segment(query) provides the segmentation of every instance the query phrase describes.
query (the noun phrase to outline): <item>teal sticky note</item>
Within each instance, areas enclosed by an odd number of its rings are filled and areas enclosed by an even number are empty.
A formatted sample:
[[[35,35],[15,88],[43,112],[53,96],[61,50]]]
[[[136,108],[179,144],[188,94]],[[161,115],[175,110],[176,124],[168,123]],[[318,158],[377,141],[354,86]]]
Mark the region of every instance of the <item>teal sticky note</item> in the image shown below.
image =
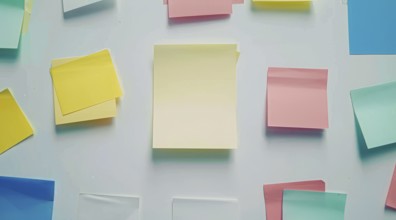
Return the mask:
[[[0,176],[0,220],[51,220],[53,211],[54,193],[55,184],[54,181],[20,178]]]
[[[323,192],[307,191],[303,191],[285,190],[283,194],[283,220],[344,220],[344,216],[346,201],[346,194],[334,193]]]
[[[396,126],[396,82],[393,82],[384,84],[355,90],[351,91],[351,98],[356,118],[361,130],[368,149],[379,147],[390,144],[396,143],[396,132],[395,134]]]
[[[7,49],[14,49],[18,48],[22,27],[24,15],[24,8],[25,0],[0,0],[0,48]]]

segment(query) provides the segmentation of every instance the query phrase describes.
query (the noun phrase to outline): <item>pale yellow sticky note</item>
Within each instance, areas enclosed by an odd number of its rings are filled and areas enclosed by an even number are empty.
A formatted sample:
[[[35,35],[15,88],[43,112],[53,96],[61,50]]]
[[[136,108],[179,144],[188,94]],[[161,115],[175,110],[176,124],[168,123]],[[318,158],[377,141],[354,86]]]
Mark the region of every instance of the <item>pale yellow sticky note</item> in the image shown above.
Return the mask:
[[[100,104],[107,101],[116,99],[122,95],[122,91],[118,79],[110,54],[109,50],[104,50],[55,67],[51,68],[51,72],[53,83],[63,116],[65,115]]]
[[[236,106],[236,63],[239,55],[236,44],[226,45],[155,45],[154,66],[154,95],[153,130],[153,148],[178,149],[232,149],[237,147]]]
[[[15,100],[9,89],[0,92],[0,154],[1,154],[25,139],[33,135],[33,130],[25,115]]]
[[[58,99],[54,89],[53,95],[54,99],[54,105],[55,121],[57,125],[72,123],[86,121],[101,119],[115,117],[116,115],[116,100],[114,99],[76,112],[65,115],[62,114]],[[64,59],[58,59],[52,61],[52,67],[59,66],[77,59],[79,58],[66,58]]]
[[[311,7],[312,0],[252,0],[254,7],[260,9],[265,9],[272,10],[270,9],[281,10],[309,10]]]
[[[33,0],[25,0],[25,9],[24,16],[23,20],[22,33],[27,33],[28,31],[30,20],[31,15],[32,11],[33,4]]]

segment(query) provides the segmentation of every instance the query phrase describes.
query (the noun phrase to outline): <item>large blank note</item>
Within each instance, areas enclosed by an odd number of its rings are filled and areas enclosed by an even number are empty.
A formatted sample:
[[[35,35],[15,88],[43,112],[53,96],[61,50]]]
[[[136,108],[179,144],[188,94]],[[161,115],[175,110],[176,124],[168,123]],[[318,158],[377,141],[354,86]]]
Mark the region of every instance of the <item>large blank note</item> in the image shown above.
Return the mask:
[[[155,45],[154,66],[154,101],[153,124],[153,148],[202,149],[232,149],[237,147],[236,106],[236,64],[238,57],[236,45],[232,44],[226,45]]]
[[[188,198],[174,198],[173,201],[172,216],[172,220],[239,220],[239,207],[237,199],[210,199]]]
[[[267,93],[267,122],[269,127],[305,128],[308,129],[323,129],[328,128],[328,114],[327,91],[327,83],[328,71],[325,69],[309,69],[287,68],[268,68]]]
[[[24,11],[25,4],[25,0],[0,0],[0,48],[9,49],[14,49],[18,48],[20,39],[25,10]]]

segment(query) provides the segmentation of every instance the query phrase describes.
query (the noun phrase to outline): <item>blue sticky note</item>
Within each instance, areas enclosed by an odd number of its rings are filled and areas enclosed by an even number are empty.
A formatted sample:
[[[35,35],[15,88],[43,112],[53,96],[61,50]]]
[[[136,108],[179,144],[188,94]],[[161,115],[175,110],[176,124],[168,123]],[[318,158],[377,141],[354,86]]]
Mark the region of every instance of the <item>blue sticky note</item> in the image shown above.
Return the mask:
[[[54,195],[54,188],[55,184],[54,181],[38,180],[0,176],[0,220],[51,220],[52,218]]]
[[[348,0],[349,33],[350,49],[350,54],[396,54],[396,0]]]
[[[0,0],[0,48],[5,49],[14,49],[18,48],[22,27],[24,15],[24,8],[25,0]]]

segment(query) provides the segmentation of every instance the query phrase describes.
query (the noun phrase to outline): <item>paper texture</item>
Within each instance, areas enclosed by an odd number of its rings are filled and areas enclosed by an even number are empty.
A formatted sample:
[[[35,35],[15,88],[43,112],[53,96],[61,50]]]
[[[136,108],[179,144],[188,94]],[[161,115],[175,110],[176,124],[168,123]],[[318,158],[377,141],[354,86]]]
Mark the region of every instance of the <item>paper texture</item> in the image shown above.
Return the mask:
[[[169,18],[187,17],[196,16],[220,15],[226,15],[232,13],[232,4],[233,4],[232,0],[215,0],[217,1],[209,0],[168,0],[168,14]]]
[[[308,129],[323,129],[328,128],[328,114],[327,91],[327,70],[323,69],[307,69],[285,68],[268,68],[267,93],[267,123],[269,127],[305,128]]]
[[[386,145],[391,144],[396,142],[396,135],[394,131],[396,128],[396,124],[393,120],[395,117],[396,105],[395,101],[396,87],[396,82],[392,82],[384,84],[355,90],[351,91],[351,97],[355,115],[363,135],[368,149],[379,147]]]
[[[0,145],[0,154],[1,154],[25,139],[33,135],[33,130],[28,120],[23,112],[15,100],[9,89],[7,89],[0,92]]]
[[[396,1],[392,0],[378,0],[374,1],[370,0],[348,0],[348,7],[349,29],[349,44],[350,54],[396,54],[396,30],[395,26],[396,16],[395,9],[396,11]]]
[[[54,89],[53,95],[54,99],[54,106],[55,120],[57,125],[86,121],[115,117],[116,115],[116,101],[115,99],[107,101],[97,105],[72,113],[65,115],[62,114],[58,99]],[[52,67],[59,66],[79,58],[68,58],[64,59],[52,60]]]
[[[66,12],[79,8],[92,4],[97,2],[104,1],[102,0],[63,0],[63,11]]]
[[[52,218],[54,195],[54,182],[52,181],[39,180],[19,178],[7,177],[0,176],[0,219],[5,220],[51,220]]]
[[[88,194],[80,194],[79,203],[78,216],[78,220],[139,220],[140,205],[139,198],[135,197],[123,196],[108,195]]]
[[[395,168],[391,182],[389,190],[386,201],[386,206],[388,207],[396,210],[396,165]]]
[[[238,201],[235,199],[220,200],[214,199],[209,199],[177,198],[173,198],[172,220],[239,220],[239,208]]]
[[[25,4],[25,0],[0,0],[0,41],[0,48],[9,49],[14,49],[18,48],[19,44],[20,37],[22,29],[22,24],[24,17],[25,9],[24,11]]]
[[[283,220],[344,220],[344,215],[346,200],[346,195],[337,193],[316,192],[310,191],[299,191],[285,190],[283,194]]]
[[[104,50],[55,67],[51,68],[51,72],[53,83],[63,116],[66,115],[120,97],[122,93],[115,68],[108,50]]]
[[[266,220],[282,220],[282,209],[283,195],[283,191],[287,189],[290,190],[301,190],[320,191],[325,192],[325,182],[321,180],[315,180],[313,181],[292,182],[288,183],[270,184],[264,185],[264,193],[266,212]]]
[[[238,56],[236,45],[155,45],[154,68],[154,101],[153,124],[153,148],[212,149],[232,149],[237,147],[236,106],[236,64]]]

